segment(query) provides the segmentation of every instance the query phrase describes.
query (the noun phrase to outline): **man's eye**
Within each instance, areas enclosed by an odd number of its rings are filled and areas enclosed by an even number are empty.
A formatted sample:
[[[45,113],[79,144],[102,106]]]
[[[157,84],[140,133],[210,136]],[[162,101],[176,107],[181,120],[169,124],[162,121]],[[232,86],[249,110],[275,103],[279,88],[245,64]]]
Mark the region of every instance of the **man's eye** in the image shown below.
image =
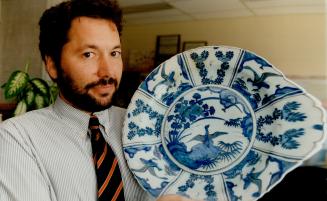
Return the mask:
[[[94,53],[90,52],[85,52],[84,54],[83,52],[83,57],[88,58],[92,58],[90,57],[94,56]]]
[[[112,53],[111,51],[111,56],[115,57],[119,57],[121,54],[121,52],[119,51],[113,51]]]

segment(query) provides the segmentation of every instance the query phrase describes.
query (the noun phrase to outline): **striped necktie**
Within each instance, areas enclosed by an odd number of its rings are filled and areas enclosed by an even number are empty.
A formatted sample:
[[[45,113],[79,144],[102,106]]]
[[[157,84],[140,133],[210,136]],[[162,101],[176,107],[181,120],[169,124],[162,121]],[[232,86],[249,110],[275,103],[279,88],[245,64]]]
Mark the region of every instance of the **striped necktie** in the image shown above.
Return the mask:
[[[118,162],[113,151],[105,140],[100,130],[100,126],[98,118],[92,114],[89,123],[89,127],[91,134],[91,140],[93,156],[93,160],[95,165],[96,176],[97,176],[98,201],[123,201],[124,199],[123,186],[122,179],[118,165]]]

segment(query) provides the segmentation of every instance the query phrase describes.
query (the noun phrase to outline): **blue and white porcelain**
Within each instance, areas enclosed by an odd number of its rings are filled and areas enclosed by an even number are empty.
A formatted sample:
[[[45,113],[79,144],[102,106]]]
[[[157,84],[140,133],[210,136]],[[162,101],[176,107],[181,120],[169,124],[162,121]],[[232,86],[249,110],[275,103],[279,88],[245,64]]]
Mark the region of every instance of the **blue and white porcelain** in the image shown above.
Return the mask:
[[[239,48],[223,46],[208,46],[186,51],[171,58],[163,63],[150,73],[135,93],[128,107],[123,132],[123,149],[130,169],[141,186],[154,197],[166,194],[178,194],[195,199],[202,199],[208,201],[251,201],[259,198],[281,181],[284,176],[321,148],[325,136],[326,126],[326,119],[324,111],[318,101],[303,89],[288,79],[269,62],[256,54]]]

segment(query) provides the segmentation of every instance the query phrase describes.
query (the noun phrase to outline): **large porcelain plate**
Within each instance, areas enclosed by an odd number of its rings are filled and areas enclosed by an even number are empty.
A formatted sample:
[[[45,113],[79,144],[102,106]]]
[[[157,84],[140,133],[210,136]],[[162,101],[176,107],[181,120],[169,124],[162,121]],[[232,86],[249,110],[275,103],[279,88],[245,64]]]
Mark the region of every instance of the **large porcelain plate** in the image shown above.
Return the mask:
[[[287,173],[299,165],[304,160],[320,149],[326,128],[325,115],[318,101],[300,87],[289,80],[266,60],[251,52],[238,48],[222,46],[209,46],[190,50],[177,55],[166,61],[150,73],[135,93],[128,108],[123,131],[123,148],[130,169],[141,186],[154,197],[158,197],[164,194],[178,194],[195,199],[201,199],[209,201],[247,201],[256,200],[278,183]]]

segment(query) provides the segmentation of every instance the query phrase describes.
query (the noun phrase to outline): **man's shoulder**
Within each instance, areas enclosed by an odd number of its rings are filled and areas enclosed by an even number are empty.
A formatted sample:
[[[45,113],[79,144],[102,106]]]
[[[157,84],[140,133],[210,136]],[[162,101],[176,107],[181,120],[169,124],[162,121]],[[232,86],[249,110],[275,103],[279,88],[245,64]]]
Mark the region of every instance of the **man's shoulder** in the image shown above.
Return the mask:
[[[39,123],[43,123],[48,119],[49,119],[52,114],[51,110],[48,108],[41,108],[43,109],[34,110],[15,117],[10,118],[6,120],[0,124],[0,128],[11,128],[16,127],[14,128],[23,127],[27,127],[32,125],[30,124]]]
[[[123,125],[123,123],[125,119],[126,113],[126,109],[124,108],[119,107],[115,106],[112,106],[109,110],[109,119],[110,119],[115,122],[115,125],[114,126],[121,129],[121,128]]]
[[[37,134],[36,132],[50,124],[49,116],[51,116],[51,111],[45,108],[28,112],[19,116],[13,117],[8,119],[1,123],[0,124],[0,135],[1,135],[5,138],[12,139],[23,144],[28,140],[31,134]]]
[[[116,106],[112,106],[111,109],[116,112],[118,113],[125,114],[127,110],[124,108]]]
[[[110,113],[114,114],[116,117],[119,116],[123,118],[124,118],[127,110],[124,108],[123,108],[116,106],[112,106],[110,109]]]

